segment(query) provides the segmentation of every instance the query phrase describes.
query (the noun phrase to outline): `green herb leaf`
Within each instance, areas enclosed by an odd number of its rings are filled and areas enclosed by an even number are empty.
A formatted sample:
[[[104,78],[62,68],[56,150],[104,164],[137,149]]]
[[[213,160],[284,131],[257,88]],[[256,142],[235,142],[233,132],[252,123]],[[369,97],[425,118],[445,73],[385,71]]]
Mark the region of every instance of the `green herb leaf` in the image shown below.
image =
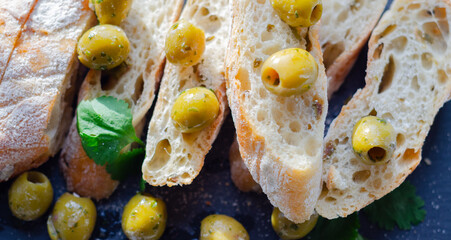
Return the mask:
[[[396,189],[379,200],[376,201],[364,209],[364,211],[372,222],[377,223],[380,228],[388,230],[393,230],[396,224],[401,230],[409,230],[412,226],[420,223],[425,219],[426,212],[423,208],[424,206],[424,202],[420,197],[415,194],[416,190],[413,185],[406,181]]]
[[[130,172],[139,172],[140,167],[145,154],[143,148],[137,148],[124,154],[120,154],[118,158],[113,162],[109,162],[106,167],[107,172],[111,174],[112,179],[117,180],[122,180],[126,178]]]
[[[324,218],[320,217],[314,230],[309,234],[311,238],[309,239],[320,240],[324,239],[345,240],[361,240],[362,238],[358,232],[360,226],[358,214],[354,213],[346,218],[339,218],[332,220],[328,220]]]
[[[140,192],[143,193],[145,192],[146,186],[146,181],[142,178],[141,177],[140,186]]]
[[[121,154],[124,148],[134,142],[145,145],[136,135],[135,130],[132,124],[132,114],[126,102],[112,97],[103,96],[92,100],[82,101],[77,108],[77,128],[81,139],[82,145],[87,155],[97,164],[103,166],[108,163],[107,167],[107,171],[111,174],[113,179],[121,179],[122,177],[119,170],[127,169],[125,166],[128,159],[131,159],[142,153],[143,150],[135,150],[129,153]]]

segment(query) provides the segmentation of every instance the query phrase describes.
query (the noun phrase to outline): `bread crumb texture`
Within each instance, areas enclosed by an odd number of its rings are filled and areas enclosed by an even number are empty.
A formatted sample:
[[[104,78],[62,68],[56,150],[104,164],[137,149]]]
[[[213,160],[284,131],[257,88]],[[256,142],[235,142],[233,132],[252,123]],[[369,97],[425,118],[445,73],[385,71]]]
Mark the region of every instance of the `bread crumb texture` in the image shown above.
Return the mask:
[[[398,187],[410,173],[414,170],[421,160],[421,149],[435,116],[451,93],[451,82],[449,78],[451,71],[451,45],[449,24],[451,20],[451,6],[448,0],[395,0],[389,11],[385,13],[370,39],[366,87],[356,93],[352,99],[342,110],[339,116],[333,121],[325,139],[323,178],[323,188],[316,209],[320,215],[329,218],[344,217],[362,208]],[[357,120],[368,115],[374,115],[385,119],[393,125],[396,133],[396,149],[392,158],[387,164],[376,166],[364,165],[353,152],[351,142],[352,130]]]
[[[206,39],[206,46],[203,58],[199,63],[191,67],[185,67],[177,66],[167,62],[162,81],[156,106],[149,127],[147,139],[146,156],[142,169],[144,178],[150,185],[159,186],[166,185],[170,186],[177,185],[190,184],[199,173],[203,165],[205,156],[208,152],[220,129],[228,109],[225,91],[224,60],[231,18],[228,8],[229,0],[209,1],[192,1],[187,2],[183,10],[181,18],[204,30]],[[202,86],[214,91],[220,103],[220,109],[217,119],[208,127],[198,132],[192,133],[183,133],[176,129],[171,119],[171,109],[176,99],[183,90],[198,86]]]
[[[274,206],[278,207],[287,217],[296,222],[302,222],[309,218],[313,211],[320,189],[320,176],[323,136],[325,116],[327,112],[326,79],[317,33],[317,27],[292,29],[282,21],[272,7],[269,0],[249,0],[245,1],[233,1],[233,21],[228,53],[226,59],[228,96],[237,132],[242,157],[256,182],[261,185],[263,191]],[[274,95],[265,88],[261,80],[261,62],[265,61],[270,55],[287,48],[300,48],[308,50],[319,64],[319,77],[315,83],[309,91],[299,96],[285,97]]]

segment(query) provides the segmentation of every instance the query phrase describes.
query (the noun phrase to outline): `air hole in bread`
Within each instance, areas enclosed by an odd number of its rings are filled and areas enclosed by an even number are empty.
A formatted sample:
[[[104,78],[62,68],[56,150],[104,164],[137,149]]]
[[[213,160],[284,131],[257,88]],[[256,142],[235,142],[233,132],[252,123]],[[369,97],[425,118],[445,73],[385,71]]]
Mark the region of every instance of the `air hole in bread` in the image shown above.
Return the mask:
[[[134,92],[132,96],[133,101],[136,103],[139,99],[141,96],[143,92],[144,86],[144,82],[142,74],[136,79],[135,85]]]
[[[361,193],[368,192],[366,188],[362,187],[363,188],[360,188],[359,192]]]
[[[379,44],[377,48],[374,50],[373,55],[374,60],[376,60],[380,58],[382,52],[384,47],[384,43],[380,43],[382,44]]]
[[[327,195],[329,191],[327,187],[327,184],[324,182],[323,181],[321,192],[319,198],[320,199],[322,199],[327,196]]]
[[[307,155],[311,156],[312,157],[316,156],[317,152],[318,152],[318,148],[320,148],[321,143],[320,143],[313,137],[308,138],[310,139],[306,139],[305,145],[306,145],[305,147]]]
[[[421,6],[421,4],[417,3],[413,4],[408,5],[407,9],[411,10],[415,10],[420,8]]]
[[[391,33],[394,32],[397,27],[397,25],[395,24],[391,24],[393,25],[390,25],[386,28],[378,35],[376,37],[376,41],[379,41],[380,39],[385,37]]]
[[[155,152],[149,164],[149,168],[157,170],[162,168],[162,167],[166,165],[170,158],[171,152],[172,151],[170,142],[166,139],[159,141],[157,145],[156,146]]]
[[[268,41],[273,40],[274,37],[272,33],[273,32],[263,31],[260,36],[262,42],[264,42]]]
[[[210,12],[208,8],[204,7],[203,6],[200,10],[200,14],[203,16],[206,16],[210,14]]]
[[[447,17],[446,8],[438,7],[438,6],[434,8],[433,13],[436,18],[441,19],[446,19]]]
[[[383,160],[386,156],[386,150],[384,148],[378,147],[372,147],[368,152],[368,157],[369,157],[371,161],[375,162],[379,162]]]
[[[388,180],[392,178],[393,177],[393,173],[391,172],[387,172],[389,173],[384,174],[384,179]]]
[[[321,18],[323,10],[323,8],[322,4],[317,4],[314,8],[311,14],[310,18],[310,22],[315,22],[319,21],[320,17]]]
[[[181,176],[182,179],[187,179],[191,180],[191,175],[188,173],[183,173]]]
[[[349,12],[348,11],[346,8],[345,10],[341,12],[338,16],[336,21],[338,22],[342,22],[346,21],[346,20],[348,17]]]
[[[261,109],[260,108],[257,112],[257,121],[262,122],[266,120],[267,118],[267,112],[265,110]]]
[[[438,80],[439,84],[440,84],[444,85],[448,80],[448,76],[446,72],[442,69],[438,69],[437,72],[438,76]]]
[[[355,12],[359,10],[362,7],[361,0],[354,0],[350,6],[350,9]]]
[[[418,76],[414,76],[412,79],[412,83],[411,84],[412,88],[416,91],[419,91],[420,90],[420,86],[418,80]]]
[[[380,83],[378,92],[379,94],[382,93],[390,87],[392,83],[394,77],[396,66],[392,55],[391,57],[390,55],[388,64],[385,67],[385,69]]]
[[[185,142],[189,145],[193,144],[196,140],[198,137],[200,133],[200,131],[196,132],[190,133],[182,133],[182,135],[184,142]]]
[[[40,174],[37,172],[28,172],[27,175],[27,181],[28,181],[34,184],[41,184],[45,183],[46,179],[45,179],[44,175]]]
[[[431,53],[425,52],[427,53],[423,53],[421,57],[421,63],[423,68],[427,70],[431,69],[433,64],[433,57]]]
[[[263,4],[267,1],[265,0],[257,0],[257,3],[262,4]]]
[[[391,41],[391,44],[390,48],[391,48],[398,52],[403,52],[407,46],[408,40],[405,36],[401,36]]]
[[[269,46],[263,48],[262,50],[263,54],[270,56],[271,55],[274,53],[278,52],[281,47],[279,44],[275,44],[271,45],[267,45]]]
[[[443,36],[441,31],[436,22],[428,22],[423,24],[423,31],[424,29],[423,38],[424,42],[430,44],[433,50],[434,50],[438,53],[443,53],[446,51],[447,47],[447,43]]]
[[[396,139],[396,143],[397,149],[398,149],[404,145],[405,143],[405,135],[400,133],[398,134],[397,135]]]
[[[415,151],[415,149],[408,148],[404,153],[401,159],[405,162],[412,162],[417,161],[420,157],[420,151]]]
[[[438,23],[439,27],[446,37],[447,36],[449,35],[449,24],[447,19],[442,19],[444,20],[439,20]]]
[[[301,124],[298,122],[294,122],[296,121],[292,122],[289,125],[290,130],[295,133],[300,132],[301,128]]]
[[[355,183],[360,184],[365,182],[371,175],[371,171],[369,170],[364,170],[356,172],[355,172],[352,177],[352,181]]]
[[[335,202],[336,200],[336,198],[332,197],[328,197],[324,199],[326,200],[324,201],[331,203],[331,202]]]
[[[386,112],[388,113],[385,113],[381,116],[383,119],[391,121],[395,119],[394,118],[393,116],[390,112]]]
[[[236,76],[235,77],[240,83],[240,91],[247,91],[251,90],[251,86],[249,78],[249,74],[247,70],[245,68],[241,67],[240,67],[238,71]]]
[[[350,164],[353,166],[355,166],[359,165],[359,161],[360,162],[357,158],[353,158],[350,160]]]
[[[377,111],[373,108],[369,114],[367,115],[372,116],[377,116]]]
[[[179,87],[178,90],[180,92],[184,89],[186,84],[188,80],[185,78],[183,79],[181,79],[179,83]]]
[[[325,43],[323,46],[324,56],[324,65],[326,69],[328,69],[344,51],[345,47],[343,42],[338,42],[340,43],[333,44],[329,43]]]
[[[382,180],[379,178],[378,178],[374,180],[373,183],[373,187],[376,189],[380,189],[382,184]]]

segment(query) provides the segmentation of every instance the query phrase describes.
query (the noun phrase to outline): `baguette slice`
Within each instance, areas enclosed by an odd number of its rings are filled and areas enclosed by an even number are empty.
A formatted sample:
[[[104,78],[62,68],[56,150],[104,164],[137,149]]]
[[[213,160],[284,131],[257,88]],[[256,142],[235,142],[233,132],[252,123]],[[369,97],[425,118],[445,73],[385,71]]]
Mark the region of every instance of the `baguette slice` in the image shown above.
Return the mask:
[[[205,156],[210,149],[213,142],[218,134],[228,110],[225,90],[224,67],[224,60],[231,16],[228,7],[228,0],[189,0],[186,5],[181,17],[191,23],[204,30],[207,39],[202,61],[193,67],[179,67],[168,62],[165,69],[157,103],[148,130],[146,153],[146,157],[142,167],[144,179],[153,186],[169,185],[167,186],[190,184],[199,173],[203,165]],[[180,92],[196,86],[204,86],[214,91],[220,103],[220,109],[217,119],[209,126],[199,132],[188,134],[182,133],[174,127],[170,116],[172,107]]]
[[[106,95],[115,97],[124,100],[130,104],[133,117],[133,125],[138,135],[142,132],[145,116],[153,103],[155,92],[159,85],[165,62],[164,49],[164,40],[167,30],[179,17],[184,0],[142,0],[133,2],[128,16],[120,26],[126,33],[130,42],[130,52],[125,64],[107,73],[93,70],[89,72],[80,90],[79,101]],[[111,179],[110,175],[103,166],[98,165],[87,156],[81,144],[76,125],[76,118],[74,118],[68,135],[65,141],[60,159],[60,165],[66,179],[68,190],[77,192],[80,196],[87,196],[98,200],[109,197],[115,190],[119,182]]]
[[[18,0],[14,1],[8,0],[0,0],[0,84],[17,41],[22,33],[23,27],[28,19],[34,7],[38,0]]]
[[[95,17],[88,7],[89,0],[39,0],[25,25],[0,84],[0,181],[4,181],[22,172],[38,166],[45,162],[49,157],[55,155],[59,149],[64,135],[69,127],[71,115],[71,106],[73,98],[72,87],[77,74],[78,63],[75,52],[78,39],[87,28],[94,24]]]
[[[316,208],[319,214],[327,218],[345,217],[373,202],[398,187],[421,161],[421,148],[435,116],[451,93],[451,67],[449,59],[451,59],[451,42],[449,28],[451,20],[451,6],[449,0],[395,0],[374,31],[369,44],[368,65],[365,88],[358,91],[333,122],[325,139],[324,163],[323,174],[324,187]],[[393,157],[386,165],[372,166],[362,163],[353,152],[351,144],[352,131],[355,124],[360,118],[369,115],[376,115],[389,121],[395,129],[397,144]]]
[[[318,36],[318,26],[293,30],[280,19],[272,7],[270,1],[248,0],[234,0],[232,5],[233,17],[231,33],[226,62],[227,93],[237,133],[240,151],[245,163],[254,179],[258,183],[273,205],[281,210],[287,218],[295,222],[302,222],[308,219],[313,212],[320,190],[320,186],[322,159],[322,146],[326,113],[328,108],[327,95],[326,91],[327,83]],[[317,61],[319,68],[319,76],[312,89],[300,96],[288,97],[280,97],[271,93],[264,87],[260,77],[261,67],[260,61],[264,60],[277,51],[294,47],[307,49]]]
[[[338,90],[353,66],[358,57],[360,51],[368,39],[370,34],[380,17],[387,3],[387,0],[323,0],[323,12],[320,31],[320,41],[322,49],[324,53],[324,63],[329,82],[328,89],[328,97],[330,98],[334,92]]]
[[[231,178],[234,184],[240,191],[245,192],[261,192],[261,187],[254,180],[251,175],[242,158],[239,150],[239,146],[235,135],[234,140],[230,148],[229,155],[230,166],[231,174]]]

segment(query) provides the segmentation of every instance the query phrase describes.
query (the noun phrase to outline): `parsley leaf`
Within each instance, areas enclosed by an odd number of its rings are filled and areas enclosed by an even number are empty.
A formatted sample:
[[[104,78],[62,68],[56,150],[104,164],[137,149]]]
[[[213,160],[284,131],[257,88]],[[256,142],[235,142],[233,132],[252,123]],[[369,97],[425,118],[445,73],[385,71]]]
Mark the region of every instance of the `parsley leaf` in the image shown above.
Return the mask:
[[[364,209],[364,211],[368,216],[371,221],[377,223],[380,228],[387,230],[393,230],[396,224],[401,230],[409,230],[412,225],[417,225],[425,219],[426,212],[423,208],[424,202],[420,197],[415,194],[416,190],[413,185],[406,181],[396,189],[379,200],[376,201]]]
[[[141,152],[137,151],[121,154],[121,151],[127,146],[134,142],[136,142],[143,146],[144,144],[136,135],[135,130],[132,124],[132,114],[126,102],[112,97],[103,96],[92,100],[82,101],[77,108],[77,128],[81,139],[82,145],[87,155],[97,164],[103,166],[107,163],[107,171],[111,174],[113,179],[120,180],[123,176],[120,170],[124,168],[128,159],[136,158]]]
[[[314,230],[309,234],[310,238],[309,239],[319,240],[323,239],[346,240],[359,240],[363,239],[361,235],[357,232],[360,226],[358,214],[354,213],[346,218],[339,218],[331,220],[328,220],[324,218],[320,217]]]

